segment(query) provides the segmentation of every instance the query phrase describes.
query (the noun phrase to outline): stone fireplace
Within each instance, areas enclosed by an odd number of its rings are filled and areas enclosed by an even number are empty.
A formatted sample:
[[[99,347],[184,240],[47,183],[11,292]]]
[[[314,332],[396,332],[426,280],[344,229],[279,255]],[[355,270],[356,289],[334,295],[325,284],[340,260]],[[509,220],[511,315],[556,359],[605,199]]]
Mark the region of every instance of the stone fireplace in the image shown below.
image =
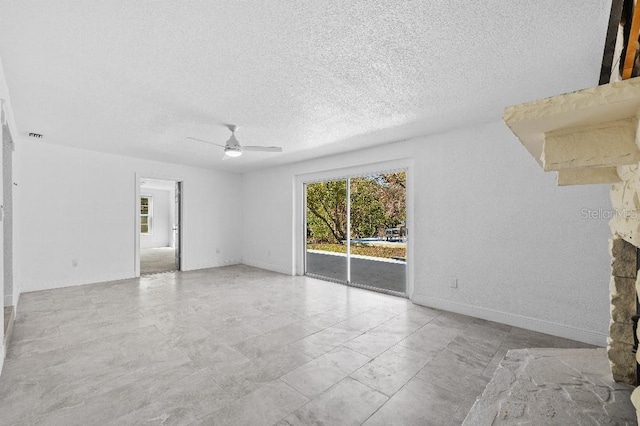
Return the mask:
[[[640,285],[637,281],[637,248],[615,234],[610,241],[610,250],[612,257],[612,276],[610,282],[611,319],[610,330],[608,339],[607,351],[614,380],[632,385],[637,385],[637,365],[634,353],[634,329],[633,316],[637,314],[636,301],[636,288]]]
[[[639,127],[640,107],[640,78],[634,78],[588,89],[506,108],[504,114],[505,122],[544,170],[557,172],[557,185],[611,184],[611,197],[610,226],[612,234],[609,244],[612,257],[610,287],[611,314],[607,352],[614,381],[637,386],[639,352],[635,346],[639,332],[634,326],[640,282],[638,274],[638,252],[640,245],[640,137]],[[640,387],[636,387],[631,399],[640,414]]]

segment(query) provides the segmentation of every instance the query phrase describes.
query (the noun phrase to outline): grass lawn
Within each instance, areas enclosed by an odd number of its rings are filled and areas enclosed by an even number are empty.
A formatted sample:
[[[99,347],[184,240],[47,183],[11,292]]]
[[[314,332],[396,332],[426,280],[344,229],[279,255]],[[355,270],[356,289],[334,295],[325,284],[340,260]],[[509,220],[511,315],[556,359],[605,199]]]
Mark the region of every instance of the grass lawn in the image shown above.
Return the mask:
[[[356,243],[351,245],[351,254],[383,258],[390,258],[397,257],[406,258],[406,247],[400,247],[380,246]],[[346,244],[307,244],[307,249],[333,252],[342,253],[346,253]]]

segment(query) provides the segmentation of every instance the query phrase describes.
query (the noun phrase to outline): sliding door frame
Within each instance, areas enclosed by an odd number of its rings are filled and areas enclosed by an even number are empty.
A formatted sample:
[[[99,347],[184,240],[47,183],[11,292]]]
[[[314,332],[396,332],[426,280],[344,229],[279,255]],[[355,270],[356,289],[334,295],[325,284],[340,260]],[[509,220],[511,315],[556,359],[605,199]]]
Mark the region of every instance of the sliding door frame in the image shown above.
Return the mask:
[[[409,231],[407,249],[406,284],[406,297],[412,300],[414,291],[414,244],[413,240],[414,230],[414,190],[413,182],[414,160],[410,158],[402,158],[395,160],[372,163],[297,175],[294,178],[294,227],[293,238],[295,275],[305,275],[306,264],[306,184],[328,181],[347,180],[347,212],[350,208],[350,178],[376,173],[385,173],[401,171],[406,172],[407,183],[406,192],[406,224]],[[347,240],[347,267],[350,268],[350,234]],[[350,228],[350,215],[348,212],[347,217],[348,230]],[[353,286],[371,289],[376,289],[371,287],[360,285]]]

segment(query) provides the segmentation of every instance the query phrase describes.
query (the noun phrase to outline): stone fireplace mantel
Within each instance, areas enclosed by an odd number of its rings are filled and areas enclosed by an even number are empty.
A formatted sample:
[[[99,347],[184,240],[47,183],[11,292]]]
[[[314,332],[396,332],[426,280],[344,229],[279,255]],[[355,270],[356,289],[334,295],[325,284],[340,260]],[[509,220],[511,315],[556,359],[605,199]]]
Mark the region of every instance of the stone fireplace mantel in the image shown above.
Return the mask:
[[[638,272],[640,243],[640,134],[638,129],[640,114],[640,77],[505,108],[503,119],[509,127],[544,170],[558,172],[557,185],[611,184],[612,218],[609,223],[612,234],[609,248],[612,258],[611,279],[609,285],[611,316],[607,349],[612,375],[616,382],[621,382],[636,386],[640,352],[634,353],[635,337],[640,337],[639,328],[634,336],[634,316],[638,313],[637,298],[640,293],[640,276]],[[640,418],[640,387],[635,389],[631,398]]]
[[[544,170],[558,172],[558,185],[598,184],[620,182],[617,167],[637,165],[640,160],[640,152],[638,141],[638,118],[640,110],[640,78],[635,78],[505,108],[503,119],[509,127]]]

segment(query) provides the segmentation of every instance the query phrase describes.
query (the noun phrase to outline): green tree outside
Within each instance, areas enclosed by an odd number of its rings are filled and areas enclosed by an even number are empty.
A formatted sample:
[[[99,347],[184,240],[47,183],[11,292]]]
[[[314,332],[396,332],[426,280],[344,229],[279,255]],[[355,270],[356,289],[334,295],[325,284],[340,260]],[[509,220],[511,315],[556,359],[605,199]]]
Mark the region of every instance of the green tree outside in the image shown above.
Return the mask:
[[[374,174],[362,177],[358,177],[350,179],[351,207],[351,239],[385,237],[385,228],[393,228],[402,226],[406,220],[406,172],[397,172],[396,173]],[[347,212],[346,193],[346,180],[314,183],[307,185],[307,239],[309,244],[341,244],[346,240],[347,236],[346,216]]]

